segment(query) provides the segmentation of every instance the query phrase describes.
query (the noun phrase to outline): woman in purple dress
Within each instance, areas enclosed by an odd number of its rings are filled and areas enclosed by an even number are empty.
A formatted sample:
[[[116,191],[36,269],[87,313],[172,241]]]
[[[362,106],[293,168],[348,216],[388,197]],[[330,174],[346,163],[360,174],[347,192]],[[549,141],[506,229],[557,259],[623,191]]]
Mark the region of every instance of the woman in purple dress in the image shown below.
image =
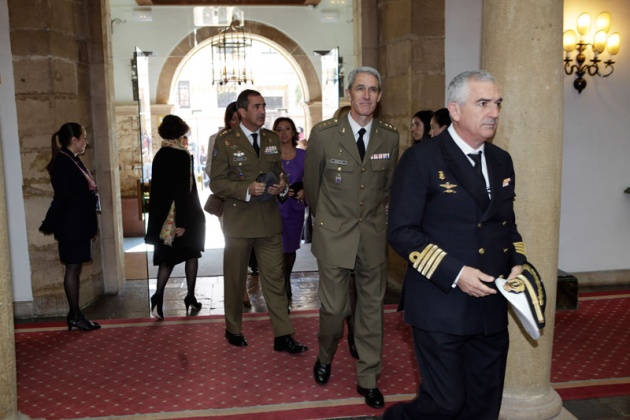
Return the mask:
[[[281,144],[281,156],[289,187],[289,191],[285,200],[279,204],[282,221],[283,270],[285,281],[285,288],[288,299],[292,299],[292,294],[290,278],[296,258],[296,252],[300,247],[301,232],[304,224],[305,204],[302,182],[306,150],[296,148],[298,140],[298,133],[294,123],[290,118],[282,117],[275,120],[273,130],[278,134]]]

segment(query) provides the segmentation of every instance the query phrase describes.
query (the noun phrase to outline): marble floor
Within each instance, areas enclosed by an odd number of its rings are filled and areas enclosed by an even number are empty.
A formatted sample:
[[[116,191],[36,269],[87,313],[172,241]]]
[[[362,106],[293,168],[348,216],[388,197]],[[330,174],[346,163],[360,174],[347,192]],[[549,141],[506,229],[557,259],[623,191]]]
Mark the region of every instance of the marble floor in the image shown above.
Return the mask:
[[[149,298],[155,289],[155,279],[149,280],[127,280],[118,295],[107,295],[85,308],[84,313],[91,319],[145,318],[150,316]],[[621,419],[630,418],[630,396],[622,397],[600,398],[564,402],[565,408],[579,420]],[[319,305],[318,291],[318,272],[293,273],[292,282],[293,296],[292,309],[299,310],[317,309]],[[197,315],[223,314],[223,279],[221,275],[212,277],[199,277],[196,286],[196,297],[204,305]],[[183,300],[186,294],[186,281],[181,278],[173,278],[169,280],[165,294],[164,309],[164,317],[185,316],[185,308]],[[251,275],[247,279],[247,288],[252,307],[243,309],[247,312],[265,312],[266,308],[257,276]],[[385,301],[386,305],[397,303],[400,292],[392,282],[388,286]],[[16,320],[16,322],[51,321],[56,319],[47,318],[35,320]],[[377,417],[362,417],[368,419]],[[63,317],[57,320],[64,321]]]

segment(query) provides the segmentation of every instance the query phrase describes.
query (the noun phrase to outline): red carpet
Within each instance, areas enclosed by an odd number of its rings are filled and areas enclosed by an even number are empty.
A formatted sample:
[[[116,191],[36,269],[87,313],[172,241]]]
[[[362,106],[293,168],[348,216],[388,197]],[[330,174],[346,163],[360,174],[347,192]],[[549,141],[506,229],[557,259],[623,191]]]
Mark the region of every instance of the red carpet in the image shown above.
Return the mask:
[[[244,349],[228,345],[223,337],[223,316],[176,318],[159,321],[150,319],[103,321],[101,331],[87,333],[76,331],[69,333],[59,323],[16,325],[16,340],[19,411],[31,417],[47,419],[147,415],[151,418],[217,418],[265,420],[291,418],[306,419],[377,415],[383,411],[368,408],[356,391],[354,360],[349,356],[346,340],[340,342],[329,384],[322,388],[312,380],[312,367],[316,356],[318,319],[316,310],[292,313],[297,339],[310,347],[306,354],[296,356],[272,351],[272,328],[266,314],[245,315],[244,332],[250,344]],[[602,396],[630,394],[630,366],[628,360],[630,321],[630,295],[581,297],[578,311],[557,312],[551,378],[553,387],[566,399],[592,398]],[[402,316],[390,307],[386,310],[384,366],[379,384],[388,404],[412,399],[417,389],[418,381],[409,328],[402,320]]]
[[[86,333],[78,331],[70,333],[56,325],[31,324],[30,328],[19,328],[16,332],[19,411],[35,418],[75,418],[109,416],[127,416],[155,413],[152,418],[223,417],[258,420],[287,418],[289,411],[291,417],[301,419],[381,414],[383,410],[375,410],[365,405],[362,397],[356,393],[354,360],[349,355],[345,340],[340,343],[329,384],[324,387],[316,385],[312,377],[312,368],[316,357],[318,319],[316,310],[292,314],[297,339],[309,346],[309,351],[300,356],[274,352],[271,325],[265,313],[245,317],[244,332],[250,346],[243,348],[231,347],[223,337],[224,325],[222,316],[174,318],[163,321],[148,320],[104,321],[100,331]],[[404,323],[400,314],[389,308],[386,317],[387,344],[383,360],[383,376],[378,384],[389,402],[412,399],[418,383],[413,352],[410,346],[410,330]]]
[[[578,310],[557,312],[556,318],[551,375],[552,385],[564,400],[591,398],[609,396],[630,395],[630,360],[629,356],[630,342],[630,295],[627,291],[621,293],[599,292],[580,295]]]

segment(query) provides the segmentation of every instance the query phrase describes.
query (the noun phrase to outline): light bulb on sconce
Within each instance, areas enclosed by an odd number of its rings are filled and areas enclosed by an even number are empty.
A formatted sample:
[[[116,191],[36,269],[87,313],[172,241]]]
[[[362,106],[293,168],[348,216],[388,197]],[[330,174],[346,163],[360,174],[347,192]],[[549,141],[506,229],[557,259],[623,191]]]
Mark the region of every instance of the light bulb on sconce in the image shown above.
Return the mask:
[[[619,52],[620,42],[620,36],[618,32],[608,35],[611,23],[611,16],[609,12],[601,12],[595,21],[595,32],[592,36],[592,42],[587,42],[587,37],[591,31],[591,16],[587,13],[583,13],[578,16],[576,24],[577,33],[573,30],[566,30],[563,35],[563,48],[565,52],[564,64],[565,74],[570,75],[576,74],[574,85],[579,94],[585,88],[587,83],[583,76],[587,75],[594,76],[607,77],[614,72],[612,57]],[[586,64],[586,53],[589,45],[593,56],[590,60],[590,64]],[[598,56],[606,51],[610,55],[609,59],[603,62]],[[571,59],[571,53],[577,50],[577,54]],[[601,70],[599,63],[605,64]]]

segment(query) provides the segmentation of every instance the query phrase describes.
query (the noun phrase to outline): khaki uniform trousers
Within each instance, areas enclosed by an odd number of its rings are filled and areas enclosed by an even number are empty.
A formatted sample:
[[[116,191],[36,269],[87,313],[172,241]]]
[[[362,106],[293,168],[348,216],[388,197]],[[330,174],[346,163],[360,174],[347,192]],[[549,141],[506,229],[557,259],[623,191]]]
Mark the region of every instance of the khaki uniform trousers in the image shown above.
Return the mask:
[[[271,320],[275,337],[291,334],[295,332],[288,315],[289,304],[284,289],[284,279],[282,271],[282,250],[281,235],[279,234],[270,237],[254,238],[243,238],[225,237],[224,264],[224,300],[226,329],[232,334],[242,334],[242,317],[243,309],[242,302],[247,274],[247,268],[252,247],[255,251],[258,262],[260,283]]]
[[[387,262],[368,270],[367,263],[363,257],[361,244],[355,266],[355,279],[357,296],[354,323],[355,344],[360,358],[357,362],[357,384],[364,388],[375,388],[382,369],[381,363],[383,339],[383,301],[386,289],[387,275]],[[319,288],[319,295],[321,303],[320,313],[319,346],[319,361],[324,364],[332,363],[338,345],[338,341],[343,335],[345,318],[351,313],[348,289],[351,269],[331,266],[318,259],[318,265],[320,277]]]

